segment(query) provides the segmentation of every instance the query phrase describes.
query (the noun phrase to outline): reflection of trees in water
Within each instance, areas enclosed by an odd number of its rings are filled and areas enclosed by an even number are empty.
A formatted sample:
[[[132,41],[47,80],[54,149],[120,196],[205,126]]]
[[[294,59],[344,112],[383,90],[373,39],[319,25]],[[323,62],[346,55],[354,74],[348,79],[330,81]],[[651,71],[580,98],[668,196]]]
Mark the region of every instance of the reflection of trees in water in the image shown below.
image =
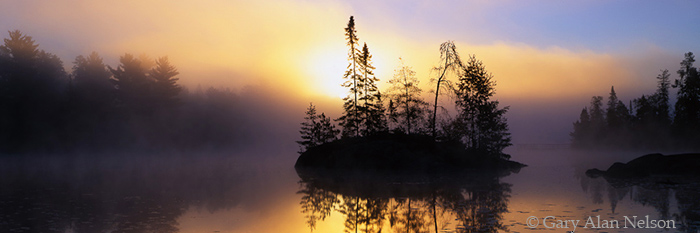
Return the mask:
[[[659,214],[659,218],[667,220],[675,220],[680,231],[687,232],[700,232],[700,199],[697,198],[700,196],[700,184],[695,178],[689,177],[670,177],[659,179],[649,178],[642,180],[623,180],[613,179],[607,180],[603,178],[591,178],[584,176],[580,176],[581,183],[584,191],[590,193],[593,202],[597,204],[602,203],[603,192],[607,193],[612,212],[614,212],[618,202],[627,197],[640,205],[653,207]],[[671,213],[671,209],[672,198],[676,199],[678,211],[675,213]]]
[[[446,202],[455,205],[452,209],[457,213],[457,218],[464,229],[461,229],[457,232],[495,232],[499,230],[507,230],[507,228],[503,223],[503,213],[507,212],[508,197],[510,199],[510,184],[502,183],[491,183],[486,186],[463,194],[464,199],[459,199]]]
[[[337,194],[316,187],[307,183],[301,183],[300,190],[296,193],[303,194],[300,204],[302,208],[302,213],[304,213],[307,220],[307,223],[311,229],[315,228],[317,221],[322,221],[329,216],[334,206],[340,202]]]
[[[700,232],[700,199],[697,198],[700,197],[700,189],[696,183],[693,187],[689,187],[675,190],[676,195],[675,195],[678,205],[679,213],[673,215],[681,224],[681,230],[688,232]]]
[[[345,232],[375,233],[380,232],[433,232],[447,230],[452,226],[456,232],[494,232],[508,229],[503,223],[503,214],[507,212],[507,207],[510,196],[510,184],[500,182],[499,178],[495,176],[467,181],[433,182],[426,181],[418,184],[409,182],[383,181],[377,179],[343,182],[336,180],[304,178],[300,181],[301,187],[298,193],[303,194],[300,204],[308,225],[313,231],[318,223],[335,212],[345,217],[344,226]],[[367,186],[374,187],[386,187],[383,189],[366,189]],[[339,180],[352,179],[351,177],[344,177]]]
[[[426,203],[420,200],[414,200],[411,198],[405,198],[401,199],[391,199],[392,204],[389,213],[389,226],[396,232],[417,232],[415,233],[429,232],[429,221],[424,218],[424,217],[429,215],[426,207]]]
[[[388,200],[383,198],[364,198],[340,195],[342,200],[341,204],[337,210],[346,217],[344,224],[346,232],[358,232],[371,233],[382,232],[382,228],[384,221],[387,217],[388,204]]]
[[[73,162],[53,161],[48,164],[38,164],[42,161],[5,163],[1,165],[0,188],[0,232],[128,232],[132,233],[151,232],[178,232],[178,218],[191,207],[205,207],[211,211],[236,206],[241,199],[231,195],[242,185],[239,173],[231,172],[229,167],[207,162],[177,162],[167,161],[168,165],[160,164],[163,160],[134,159],[120,159],[110,162],[99,162],[95,160]]]

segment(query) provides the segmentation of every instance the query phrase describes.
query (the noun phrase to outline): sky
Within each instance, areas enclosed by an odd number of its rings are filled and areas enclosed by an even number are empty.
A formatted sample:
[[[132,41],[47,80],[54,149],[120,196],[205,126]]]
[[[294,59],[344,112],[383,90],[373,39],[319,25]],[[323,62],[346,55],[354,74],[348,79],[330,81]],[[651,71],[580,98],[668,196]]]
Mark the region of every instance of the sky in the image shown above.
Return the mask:
[[[626,101],[654,91],[656,77],[662,69],[669,69],[674,79],[684,52],[700,52],[700,1],[481,1],[383,1],[361,0],[355,1],[285,0],[276,1],[184,0],[132,0],[110,1],[66,0],[26,0],[22,1],[0,0],[0,37],[7,38],[7,31],[17,29],[33,37],[42,49],[58,55],[69,70],[75,57],[97,51],[110,66],[117,66],[118,57],[126,53],[145,54],[151,57],[167,56],[180,72],[180,83],[191,89],[199,85],[231,88],[237,90],[250,85],[266,86],[286,97],[291,104],[303,106],[311,102],[319,102],[319,109],[337,117],[340,113],[340,97],[347,93],[340,85],[348,62],[343,30],[350,16],[354,16],[360,43],[368,44],[382,89],[386,87],[401,59],[415,70],[424,90],[430,90],[430,79],[436,75],[429,70],[439,61],[439,44],[448,40],[454,41],[462,58],[473,55],[482,60],[497,82],[497,98],[503,106],[510,106],[508,117],[515,143],[567,143],[571,124],[593,95],[607,96],[612,85],[622,101]]]

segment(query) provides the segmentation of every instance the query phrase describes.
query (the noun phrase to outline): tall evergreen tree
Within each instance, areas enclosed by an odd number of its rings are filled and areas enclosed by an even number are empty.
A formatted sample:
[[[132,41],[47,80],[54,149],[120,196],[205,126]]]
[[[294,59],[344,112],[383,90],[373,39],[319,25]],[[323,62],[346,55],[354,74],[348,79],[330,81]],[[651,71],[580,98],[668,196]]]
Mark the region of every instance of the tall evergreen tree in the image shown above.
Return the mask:
[[[175,67],[171,65],[167,57],[162,57],[156,60],[156,66],[150,71],[150,75],[154,82],[154,87],[153,91],[155,92],[157,104],[162,105],[166,107],[174,106],[179,101],[177,97],[181,90],[181,87],[177,84],[178,78],[174,77],[179,74],[179,73]]]
[[[692,51],[685,54],[685,59],[680,63],[681,67],[677,72],[679,75],[679,79],[676,79],[673,87],[678,88],[677,101],[675,106],[674,127],[675,135],[682,139],[683,143],[696,143],[700,138],[700,76],[696,67],[692,66],[695,61]]]
[[[361,105],[357,109],[360,114],[362,124],[361,127],[363,135],[367,135],[386,130],[386,122],[383,104],[381,100],[381,95],[377,87],[376,83],[380,80],[374,76],[374,67],[371,62],[372,56],[370,53],[366,43],[363,46],[362,52],[359,57],[360,58],[359,62],[360,72],[362,75],[361,81],[362,81],[361,87],[363,88],[359,100]]]
[[[348,57],[349,64],[348,69],[345,73],[343,78],[346,80],[343,86],[349,88],[350,94],[344,98],[344,113],[338,120],[340,125],[343,128],[342,133],[343,136],[359,136],[360,132],[361,118],[358,107],[358,98],[361,97],[363,88],[362,85],[363,81],[361,76],[358,71],[360,61],[358,39],[355,27],[354,17],[351,16],[346,28],[345,27],[346,44],[349,48]]]
[[[611,130],[617,130],[621,128],[622,127],[622,123],[621,114],[618,110],[618,105],[620,101],[617,97],[614,87],[611,87],[611,89],[607,104],[606,117],[607,124],[607,128]]]
[[[590,112],[589,110],[590,118],[590,132],[592,136],[594,142],[597,143],[602,137],[605,129],[606,123],[605,116],[605,112],[603,109],[603,96],[592,96],[590,103]]]
[[[61,60],[55,55],[38,49],[38,44],[29,36],[22,34],[19,30],[9,31],[9,38],[4,38],[4,43],[0,48],[0,113],[0,140],[2,144],[0,150],[11,151],[16,151],[29,148],[47,148],[59,145],[63,138],[59,136],[60,126],[64,120],[61,108],[69,82]]]
[[[140,113],[150,112],[153,107],[153,92],[152,94],[153,81],[148,74],[148,70],[142,65],[141,61],[130,54],[126,54],[120,57],[120,64],[116,69],[109,67],[113,75],[112,80],[117,89],[117,99],[120,105],[126,109]]]
[[[659,136],[657,131],[655,130],[656,124],[656,114],[655,110],[656,106],[649,100],[652,98],[647,98],[644,94],[641,97],[634,100],[635,112],[633,124],[632,128],[631,128],[635,135],[634,138],[634,143],[639,145],[643,145],[650,146],[653,144],[659,145],[657,143],[649,141],[649,138],[655,138]]]
[[[498,109],[499,102],[491,99],[495,93],[495,85],[492,74],[487,72],[482,62],[477,60],[475,56],[470,56],[469,60],[463,70],[456,87],[457,98],[456,103],[459,111],[458,120],[464,123],[465,129],[463,138],[468,148],[496,156],[509,157],[508,155],[501,153],[503,149],[511,144],[506,119],[504,115],[507,111],[508,107]]]
[[[573,123],[574,131],[570,133],[572,140],[572,144],[576,147],[584,147],[589,146],[590,140],[591,140],[590,135],[590,130],[591,126],[590,117],[587,108],[584,107],[580,114],[579,120]]]
[[[93,108],[108,107],[111,103],[114,90],[114,85],[109,81],[112,74],[107,68],[99,54],[93,51],[88,57],[79,56],[75,59],[72,73],[73,85],[78,99],[82,102],[89,105],[88,108]]]
[[[403,64],[403,60],[400,59],[402,65],[397,69],[396,69],[392,80],[388,81],[392,85],[389,89],[390,103],[390,109],[394,109],[388,114],[391,121],[398,124],[398,129],[409,134],[416,131],[423,119],[425,111],[424,111],[428,104],[420,97],[422,91],[418,86],[419,82],[415,76],[416,72],[412,70],[412,68]]]
[[[653,100],[655,107],[654,111],[655,113],[655,120],[657,124],[661,127],[666,127],[670,126],[671,121],[670,120],[669,97],[670,79],[670,72],[666,69],[656,77],[657,81],[657,91],[653,96]]]
[[[115,88],[110,79],[112,74],[107,68],[102,59],[95,51],[86,57],[80,56],[75,58],[72,74],[72,84],[69,95],[70,95],[71,123],[72,132],[71,139],[76,142],[88,146],[98,146],[109,144],[113,139],[109,137],[109,132],[113,133],[116,128],[110,128],[111,123],[110,120],[114,119],[114,108]]]

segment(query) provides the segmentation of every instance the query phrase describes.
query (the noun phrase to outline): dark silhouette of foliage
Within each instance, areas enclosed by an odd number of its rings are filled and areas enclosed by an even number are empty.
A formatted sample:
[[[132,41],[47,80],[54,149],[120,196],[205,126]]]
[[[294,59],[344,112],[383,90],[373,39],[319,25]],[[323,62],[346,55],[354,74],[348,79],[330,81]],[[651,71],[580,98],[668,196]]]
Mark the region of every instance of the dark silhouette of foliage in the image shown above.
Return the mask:
[[[326,190],[321,189],[313,185],[299,181],[301,187],[297,194],[303,194],[300,203],[308,225],[312,232],[315,228],[317,222],[325,220],[326,217],[330,216],[331,212],[334,210],[336,205],[340,203],[340,200],[337,194]]]
[[[669,101],[670,100],[669,93],[669,88],[671,87],[670,80],[670,72],[666,69],[661,71],[663,72],[657,76],[657,80],[658,86],[656,93],[652,96],[652,100],[655,104],[654,114],[656,119],[655,121],[660,124],[659,127],[669,127],[671,122],[670,116]]]
[[[113,75],[113,82],[116,87],[118,103],[120,107],[124,108],[128,111],[132,111],[140,114],[144,114],[153,110],[154,105],[152,99],[152,92],[154,80],[149,76],[148,71],[149,69],[143,65],[141,61],[130,54],[126,54],[120,58],[120,64],[116,69],[109,67]]]
[[[348,68],[343,77],[346,81],[342,86],[349,88],[350,95],[344,98],[344,106],[343,104],[344,114],[339,118],[337,120],[342,128],[342,134],[344,137],[360,135],[361,115],[358,104],[358,98],[362,96],[364,90],[362,76],[358,74],[360,71],[358,66],[362,62],[359,49],[357,33],[356,32],[354,18],[352,15],[345,29],[346,43],[349,47],[348,58],[349,63]]]
[[[318,116],[314,105],[310,104],[306,111],[305,122],[300,123],[302,124],[300,132],[302,140],[296,142],[303,148],[298,152],[301,153],[310,148],[335,140],[339,131],[335,129],[335,126],[331,123],[330,118],[326,117],[324,112]]]
[[[456,50],[456,47],[452,41],[448,41],[440,44],[440,56],[439,67],[434,67],[433,70],[440,73],[440,74],[437,78],[433,80],[436,84],[436,87],[434,91],[435,95],[432,114],[432,119],[431,117],[430,122],[433,138],[437,137],[437,119],[438,99],[440,94],[441,86],[444,83],[441,88],[445,88],[449,90],[450,86],[449,80],[447,79],[448,71],[455,74],[455,75],[459,75],[459,71],[462,66],[461,60]]]
[[[336,120],[342,128],[342,136],[338,143],[316,143],[311,140],[313,120],[307,117],[307,122],[302,123],[302,152],[296,165],[313,166],[328,162],[325,167],[340,166],[353,167],[360,161],[371,159],[369,163],[384,168],[385,162],[402,157],[405,166],[422,166],[429,167],[454,165],[440,160],[445,156],[465,162],[467,157],[482,159],[468,166],[479,164],[486,166],[511,162],[508,155],[501,153],[504,148],[511,145],[505,114],[508,108],[498,108],[499,102],[491,99],[495,92],[492,75],[486,72],[482,63],[472,56],[469,65],[465,67],[460,59],[453,41],[448,41],[440,45],[440,66],[432,69],[440,73],[436,80],[435,101],[432,112],[425,106],[429,105],[420,98],[421,91],[414,73],[410,67],[402,66],[389,83],[393,85],[389,90],[389,98],[388,114],[383,103],[383,97],[376,84],[379,80],[374,74],[375,67],[371,63],[372,56],[365,42],[361,51],[356,51],[357,39],[354,18],[350,16],[350,21],[345,29],[347,44],[350,48],[348,69],[343,76],[346,80],[343,86],[349,88],[350,92],[343,104],[344,114]],[[442,89],[457,94],[456,106],[460,115],[457,119],[443,119],[440,138],[436,127],[438,100]],[[405,138],[413,144],[422,145],[422,150],[411,151],[397,157],[394,147],[405,143]],[[457,91],[447,77],[453,74],[461,78]],[[389,133],[387,118],[399,126]],[[425,121],[424,114],[432,115],[427,126],[420,127]],[[342,155],[329,155],[342,150]],[[422,136],[432,134],[428,140]],[[381,140],[369,142],[370,138]],[[401,169],[400,165],[392,169]],[[426,163],[415,163],[422,160]],[[343,162],[335,163],[336,159]]]
[[[700,75],[696,67],[692,66],[695,61],[693,52],[687,52],[681,64],[681,68],[677,71],[679,78],[675,80],[673,87],[678,88],[677,101],[675,107],[674,128],[674,133],[678,136],[682,143],[697,143],[700,138]]]
[[[355,177],[346,175],[320,173],[315,175],[302,175],[300,193],[304,193],[301,203],[302,211],[307,214],[311,210],[313,216],[328,216],[335,213],[340,213],[345,220],[343,224],[345,232],[433,232],[450,231],[449,226],[460,232],[487,232],[508,231],[507,225],[503,223],[504,213],[508,212],[508,205],[511,189],[511,184],[501,182],[498,177],[485,174],[469,174],[475,177],[457,179],[453,181],[438,179],[420,182],[416,184],[409,181],[398,182],[384,176],[376,177],[372,174],[362,174],[370,177]],[[309,207],[310,200],[315,200],[321,208]],[[446,216],[455,216],[456,218],[443,218]],[[308,225],[313,230],[316,225]]]
[[[415,76],[415,71],[413,71],[411,67],[403,65],[403,60],[400,59],[402,64],[399,68],[395,70],[394,77],[388,82],[392,85],[389,89],[390,102],[389,107],[389,118],[392,122],[397,124],[397,130],[409,134],[417,132],[420,132],[420,123],[424,121],[424,116],[428,104],[420,98],[422,91],[418,86],[419,82]]]
[[[9,32],[9,38],[4,39],[4,45],[0,46],[0,110],[3,114],[0,118],[0,130],[3,134],[0,138],[4,150],[8,152],[16,152],[33,147],[38,147],[58,149],[62,146],[61,139],[65,132],[61,126],[65,120],[65,95],[68,85],[68,79],[62,63],[57,56],[38,49],[38,45],[32,38],[17,30]]]
[[[611,90],[606,109],[602,110],[602,97],[594,96],[591,101],[591,107],[584,111],[578,121],[574,123],[574,130],[571,134],[573,146],[581,148],[639,148],[658,149],[681,148],[697,148],[696,142],[700,139],[700,81],[697,68],[693,67],[694,57],[689,51],[681,63],[681,69],[677,71],[679,77],[671,86],[669,70],[664,70],[656,77],[657,89],[654,94],[644,95],[630,102],[629,108],[618,98],[613,87]],[[673,115],[671,116],[669,91],[671,87],[679,89]]]
[[[511,144],[506,119],[503,115],[507,112],[508,107],[498,109],[499,102],[491,99],[495,93],[495,84],[492,74],[487,72],[483,63],[474,56],[470,56],[469,60],[464,68],[456,85],[455,91],[457,96],[456,104],[459,110],[457,120],[462,127],[462,134],[460,138],[465,143],[468,148],[479,152],[508,158],[509,156],[502,153],[503,149]]]
[[[115,107],[115,88],[113,84],[110,80],[112,74],[107,68],[102,59],[96,52],[92,52],[88,57],[79,56],[75,59],[72,73],[72,77],[69,95],[71,117],[72,121],[69,124],[72,129],[71,141],[87,140],[91,144],[97,146],[104,146],[114,139],[109,137],[105,132],[114,132],[114,129],[109,128],[116,122],[112,121],[116,112]]]
[[[156,65],[150,72],[150,76],[154,81],[154,92],[158,99],[156,101],[157,104],[163,107],[171,107],[177,104],[179,100],[177,97],[181,91],[181,87],[176,83],[180,78],[175,78],[179,73],[175,67],[171,65],[167,57],[162,57],[156,60]]]
[[[606,129],[607,133],[606,144],[615,145],[623,144],[627,137],[628,139],[627,130],[629,127],[629,121],[631,117],[628,109],[623,102],[618,99],[613,86],[611,88],[610,95],[608,99],[606,113]]]
[[[144,53],[139,58],[126,54],[120,58],[120,64],[115,68],[110,68],[96,52],[83,56],[76,56],[70,76],[65,72],[62,62],[57,56],[39,49],[39,45],[31,37],[13,30],[0,47],[0,116],[0,154],[20,154],[32,152],[46,152],[148,150],[170,150],[209,149],[234,146],[251,137],[240,136],[251,133],[244,125],[255,120],[256,116],[245,116],[243,109],[252,107],[241,103],[232,91],[212,88],[204,92],[189,93],[178,84],[178,71],[165,56],[153,61]],[[324,118],[323,124],[331,126],[330,119]],[[248,97],[255,99],[258,94],[250,93]]]
[[[344,114],[338,118],[339,124],[343,129],[342,134],[343,137],[368,135],[387,130],[387,125],[383,103],[381,101],[381,95],[376,85],[379,79],[374,76],[374,67],[371,61],[372,57],[366,44],[359,51],[359,44],[356,32],[354,19],[351,15],[348,25],[345,29],[346,33],[347,44],[350,50],[348,54],[348,60],[349,62],[348,69],[343,76],[346,80],[343,86],[349,88],[350,94],[344,98]]]
[[[590,106],[588,109],[584,108],[581,113],[580,118],[577,122],[578,124],[574,123],[574,132],[570,133],[571,137],[578,139],[573,142],[573,146],[587,146],[601,142],[600,141],[600,135],[604,129],[606,123],[604,111],[602,107],[602,102],[603,98],[600,96],[593,96],[590,101]]]
[[[618,106],[620,102],[615,92],[614,87],[611,87],[611,90],[610,95],[608,99],[606,113],[606,118],[607,126],[609,129],[613,129],[622,127],[623,119],[622,113],[618,112]]]
[[[93,52],[87,57],[79,56],[75,58],[72,74],[72,85],[77,96],[75,97],[81,101],[86,101],[90,108],[110,105],[113,100],[114,85],[110,81],[111,73],[103,62],[103,59],[99,56],[97,52]]]
[[[370,53],[366,43],[365,42],[361,54],[359,54],[360,62],[358,63],[360,67],[360,73],[364,76],[360,79],[362,82],[361,87],[363,89],[359,100],[363,103],[358,108],[360,115],[362,124],[361,129],[363,135],[368,135],[382,132],[387,130],[387,125],[383,103],[381,99],[381,94],[378,89],[376,83],[380,80],[375,77],[373,71],[375,68],[371,63],[372,56]]]
[[[589,146],[584,143],[591,141],[591,121],[588,112],[587,108],[584,107],[580,114],[579,120],[573,123],[574,131],[570,133],[573,142],[575,147],[582,147]]]

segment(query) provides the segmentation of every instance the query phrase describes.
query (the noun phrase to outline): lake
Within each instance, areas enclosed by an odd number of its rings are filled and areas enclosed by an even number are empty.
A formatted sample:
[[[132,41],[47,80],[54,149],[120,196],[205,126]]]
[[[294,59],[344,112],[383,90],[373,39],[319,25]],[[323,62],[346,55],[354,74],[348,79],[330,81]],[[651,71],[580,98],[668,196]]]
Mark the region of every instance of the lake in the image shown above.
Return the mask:
[[[468,173],[431,177],[411,176],[384,178],[380,175],[344,174],[334,177],[323,175],[298,175],[293,166],[297,154],[292,151],[257,151],[179,155],[162,155],[46,156],[0,159],[0,232],[436,232],[518,232],[698,232],[700,225],[700,189],[696,183],[610,183],[602,178],[590,179],[583,174],[587,168],[606,168],[614,161],[627,161],[643,154],[639,152],[585,152],[563,149],[541,150],[519,150],[510,148],[511,159],[530,165],[516,173],[505,176],[498,174]]]

